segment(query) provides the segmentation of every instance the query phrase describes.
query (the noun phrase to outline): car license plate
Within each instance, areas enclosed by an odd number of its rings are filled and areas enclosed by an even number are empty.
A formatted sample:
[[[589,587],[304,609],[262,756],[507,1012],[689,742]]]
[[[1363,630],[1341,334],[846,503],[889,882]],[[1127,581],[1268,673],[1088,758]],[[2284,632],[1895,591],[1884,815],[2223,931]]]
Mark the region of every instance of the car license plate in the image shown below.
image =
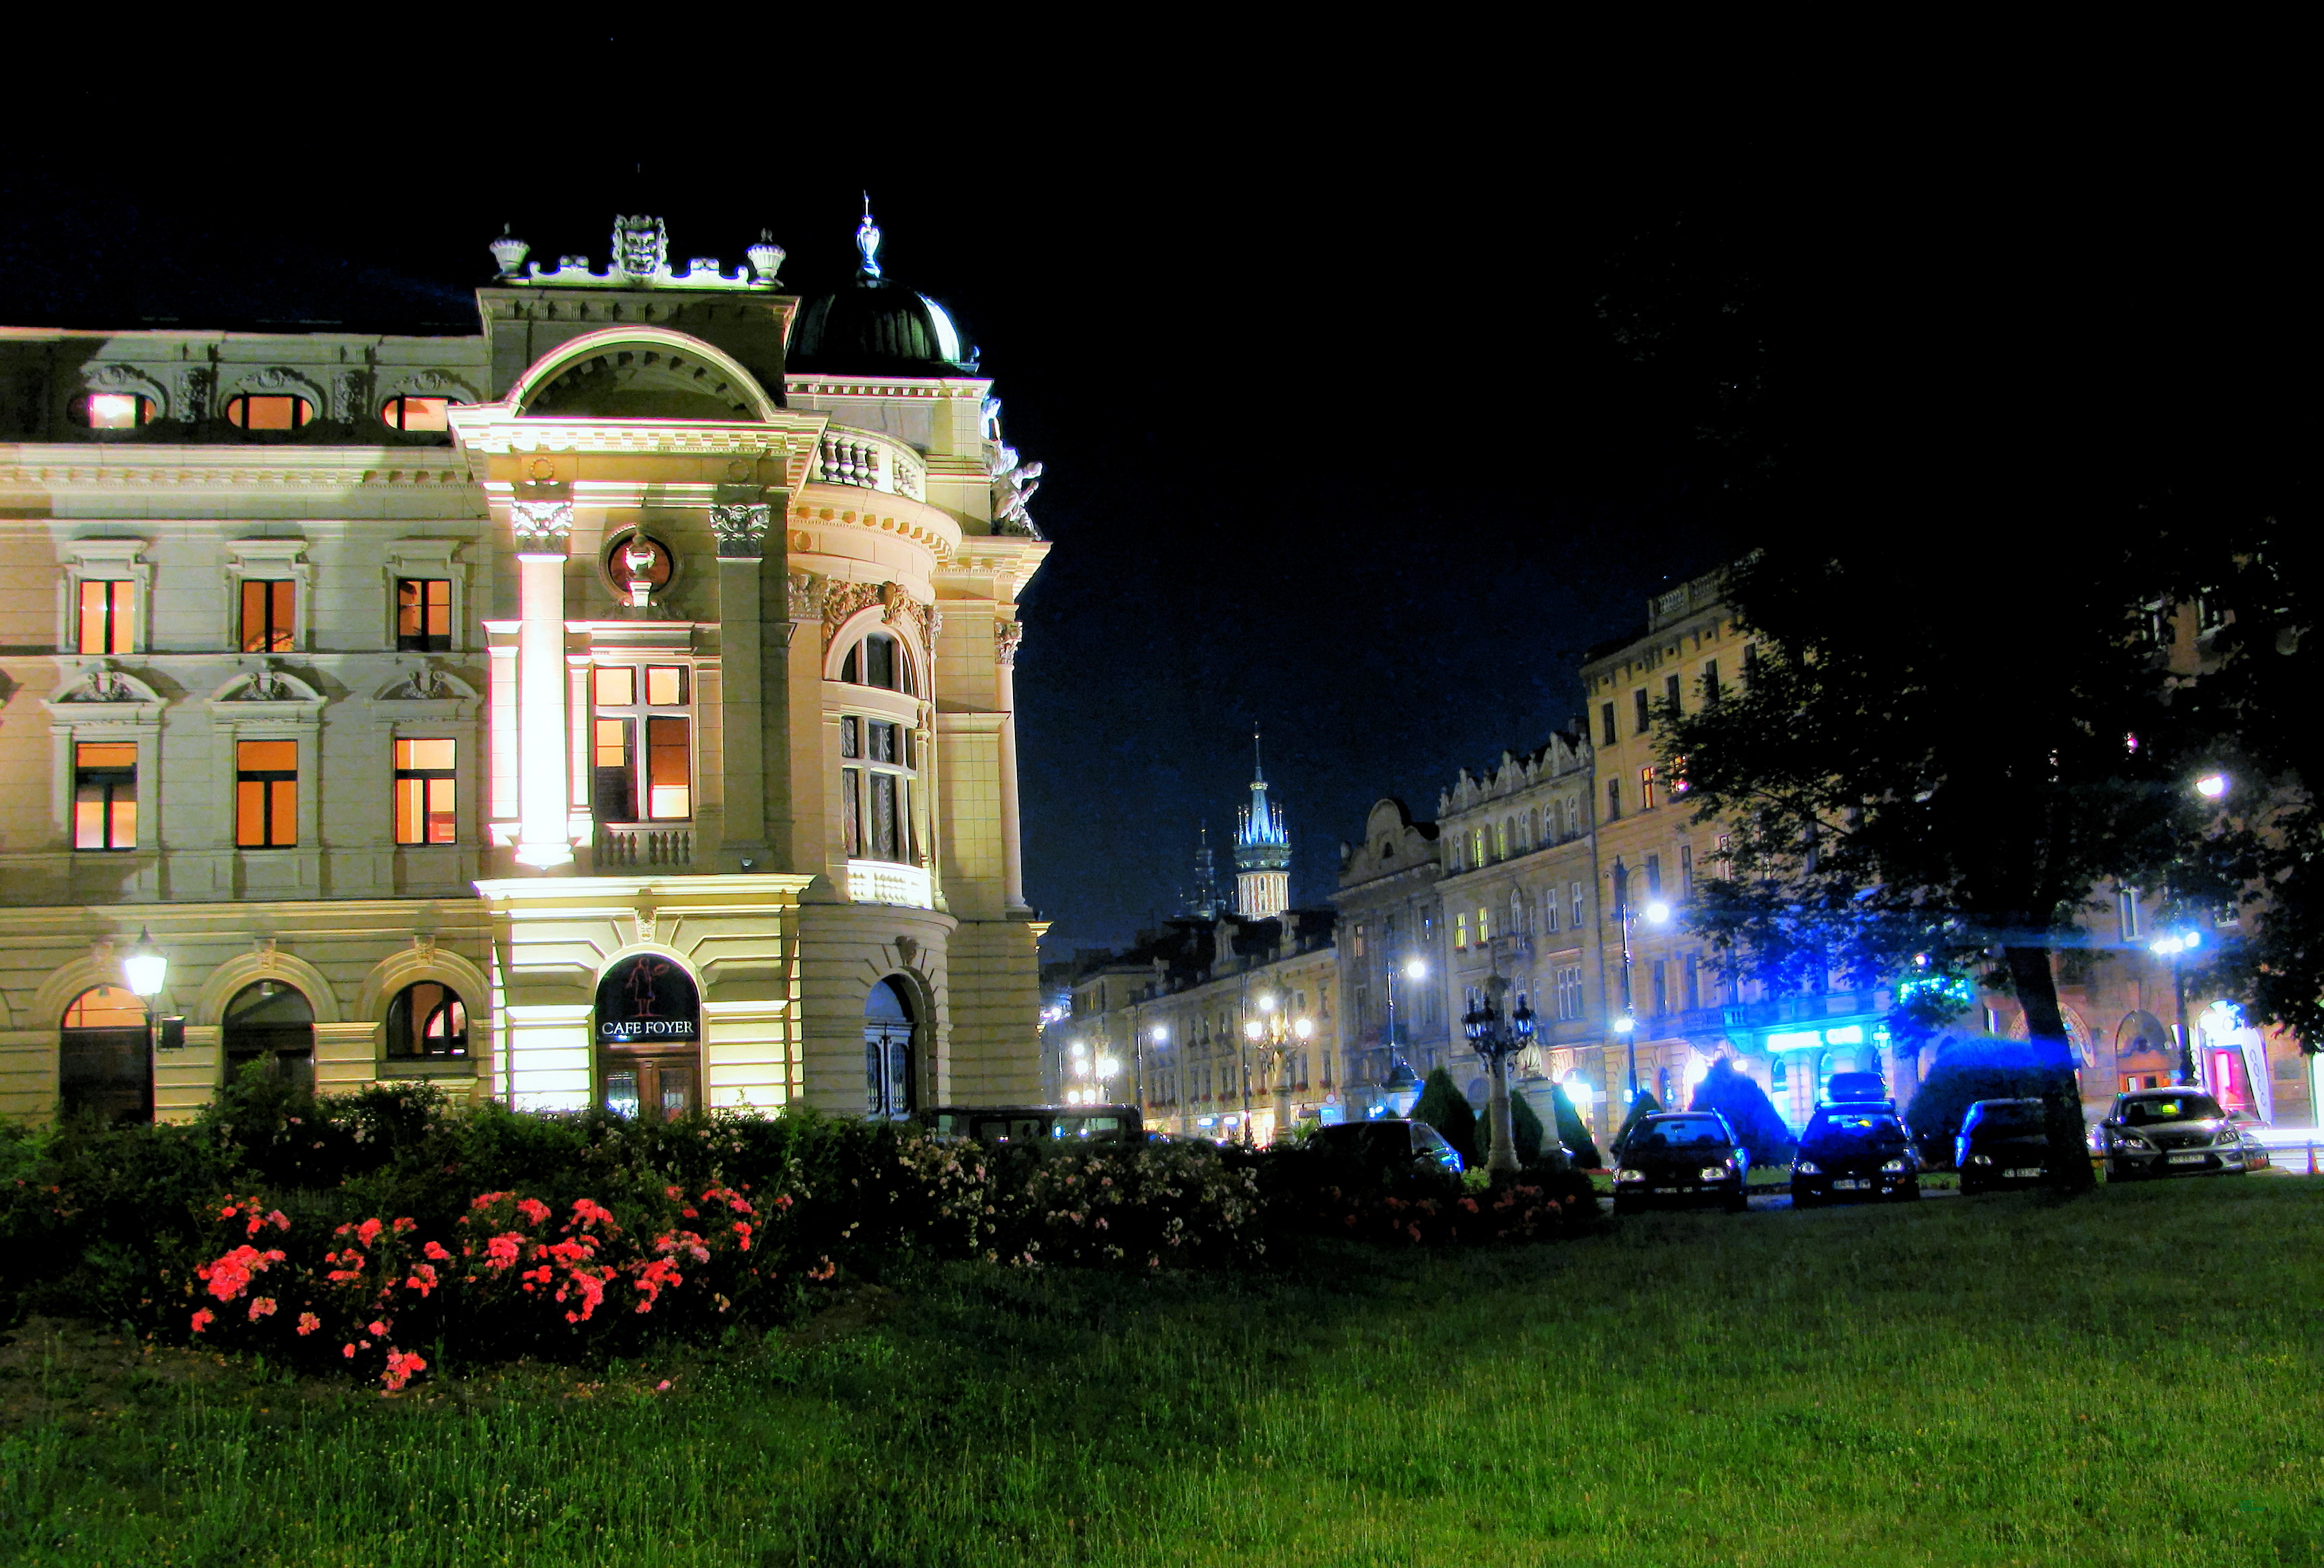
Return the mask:
[[[1862,1190],[1868,1189],[1872,1184],[1868,1179],[1842,1178],[1834,1180],[1831,1185],[1837,1190]]]
[[[2034,1178],[2040,1177],[2044,1174],[2042,1167],[2019,1167],[2006,1169],[2003,1173],[2005,1178],[2011,1179]]]
[[[1654,1188],[1653,1191],[1658,1195],[1678,1195],[1690,1193],[1694,1189],[1686,1187],[1666,1186]]]
[[[2199,1152],[2175,1153],[2168,1156],[2168,1163],[2175,1165],[2200,1164],[2206,1158],[2205,1154]]]

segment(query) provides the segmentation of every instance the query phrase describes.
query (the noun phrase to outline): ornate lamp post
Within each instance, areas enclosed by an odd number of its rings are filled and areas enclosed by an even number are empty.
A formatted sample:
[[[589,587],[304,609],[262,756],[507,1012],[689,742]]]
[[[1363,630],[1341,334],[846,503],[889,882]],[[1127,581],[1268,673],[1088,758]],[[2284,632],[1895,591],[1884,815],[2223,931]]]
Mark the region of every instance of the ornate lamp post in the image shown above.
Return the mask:
[[[1260,1017],[1246,1020],[1243,1032],[1246,1043],[1261,1050],[1261,1070],[1268,1075],[1275,1100],[1275,1137],[1280,1139],[1287,1131],[1291,1118],[1289,1067],[1290,1043],[1296,1041],[1303,1045],[1313,1037],[1313,1021],[1304,1017],[1294,1019],[1277,1005],[1277,999],[1270,992],[1259,997]],[[1243,1137],[1247,1145],[1251,1141],[1250,1113],[1250,1075],[1247,1066],[1244,1075]]]
[[[1405,978],[1416,983],[1426,976],[1427,967],[1423,960],[1416,956],[1408,959],[1400,966],[1392,962],[1385,971],[1387,1028],[1389,1069],[1383,1078],[1383,1088],[1392,1079],[1396,1064],[1404,1060],[1397,1037],[1396,1016],[1396,982],[1400,969]]]
[[[1489,1073],[1489,1123],[1490,1130],[1489,1169],[1498,1174],[1514,1175],[1519,1168],[1515,1148],[1507,1077],[1507,1060],[1533,1043],[1536,1017],[1524,999],[1506,1020],[1501,1014],[1501,1001],[1512,982],[1498,973],[1488,976],[1480,1006],[1463,1015],[1463,1025],[1473,1049],[1488,1062]]]
[[[2176,1013],[2176,1031],[2180,1051],[2178,1082],[2182,1085],[2194,1085],[2200,1083],[2188,1019],[2181,956],[2200,947],[2202,937],[2199,931],[2188,929],[2162,936],[2151,944],[2151,951],[2169,960],[2172,978]]]
[[[1613,1020],[1612,1028],[1624,1038],[1627,1048],[1628,1102],[1634,1105],[1639,1092],[1636,1050],[1637,1019],[1634,1002],[1632,934],[1640,916],[1656,927],[1667,924],[1671,918],[1670,905],[1659,899],[1652,900],[1641,909],[1634,909],[1627,898],[1627,875],[1619,913],[1622,945],[1621,965],[1621,1015]]]

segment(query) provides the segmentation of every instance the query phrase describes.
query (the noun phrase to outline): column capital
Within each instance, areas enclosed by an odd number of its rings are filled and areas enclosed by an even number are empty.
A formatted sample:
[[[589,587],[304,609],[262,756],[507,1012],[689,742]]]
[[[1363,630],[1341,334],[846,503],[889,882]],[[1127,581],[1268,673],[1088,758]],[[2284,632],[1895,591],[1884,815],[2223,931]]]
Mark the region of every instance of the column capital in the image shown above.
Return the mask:
[[[512,501],[511,516],[518,554],[562,558],[568,554],[574,519],[574,506],[570,500]]]
[[[710,522],[715,539],[718,559],[755,562],[763,559],[765,541],[772,519],[772,505],[762,502],[713,504],[709,509]]]

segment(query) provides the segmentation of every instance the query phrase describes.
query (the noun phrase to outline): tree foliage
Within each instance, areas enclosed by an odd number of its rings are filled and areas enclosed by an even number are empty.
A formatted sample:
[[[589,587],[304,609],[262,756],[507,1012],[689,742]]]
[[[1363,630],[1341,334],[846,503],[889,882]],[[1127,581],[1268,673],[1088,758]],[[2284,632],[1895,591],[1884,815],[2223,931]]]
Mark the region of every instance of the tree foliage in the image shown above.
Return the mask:
[[[1748,1152],[1754,1165],[1776,1165],[1788,1162],[1797,1141],[1766,1094],[1755,1081],[1737,1069],[1731,1060],[1723,1056],[1712,1064],[1692,1097],[1689,1109],[1720,1113]]]
[[[1476,1114],[1442,1065],[1432,1068],[1424,1084],[1423,1092],[1412,1112],[1412,1118],[1433,1127],[1461,1157],[1464,1167],[1474,1167],[1480,1160]]]

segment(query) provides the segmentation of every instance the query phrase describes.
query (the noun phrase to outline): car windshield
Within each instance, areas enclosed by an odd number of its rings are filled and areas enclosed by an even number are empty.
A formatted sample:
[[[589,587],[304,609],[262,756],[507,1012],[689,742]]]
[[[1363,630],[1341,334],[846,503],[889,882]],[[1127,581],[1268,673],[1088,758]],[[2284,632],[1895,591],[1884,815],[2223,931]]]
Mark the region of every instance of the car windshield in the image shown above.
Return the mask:
[[[2038,1102],[1994,1102],[1982,1103],[1974,1126],[1977,1130],[1998,1132],[2017,1132],[2039,1130],[2043,1125],[2043,1109]]]
[[[1819,1114],[1812,1122],[1803,1142],[1903,1143],[1905,1136],[1899,1121],[1893,1115],[1868,1112]]]
[[[1671,1149],[1711,1145],[1724,1146],[1728,1140],[1725,1131],[1717,1121],[1708,1118],[1691,1118],[1646,1124],[1638,1146],[1646,1149]]]
[[[2210,1096],[2198,1093],[2135,1098],[2124,1102],[2121,1120],[2132,1126],[2218,1119],[2223,1115],[2221,1110]]]

